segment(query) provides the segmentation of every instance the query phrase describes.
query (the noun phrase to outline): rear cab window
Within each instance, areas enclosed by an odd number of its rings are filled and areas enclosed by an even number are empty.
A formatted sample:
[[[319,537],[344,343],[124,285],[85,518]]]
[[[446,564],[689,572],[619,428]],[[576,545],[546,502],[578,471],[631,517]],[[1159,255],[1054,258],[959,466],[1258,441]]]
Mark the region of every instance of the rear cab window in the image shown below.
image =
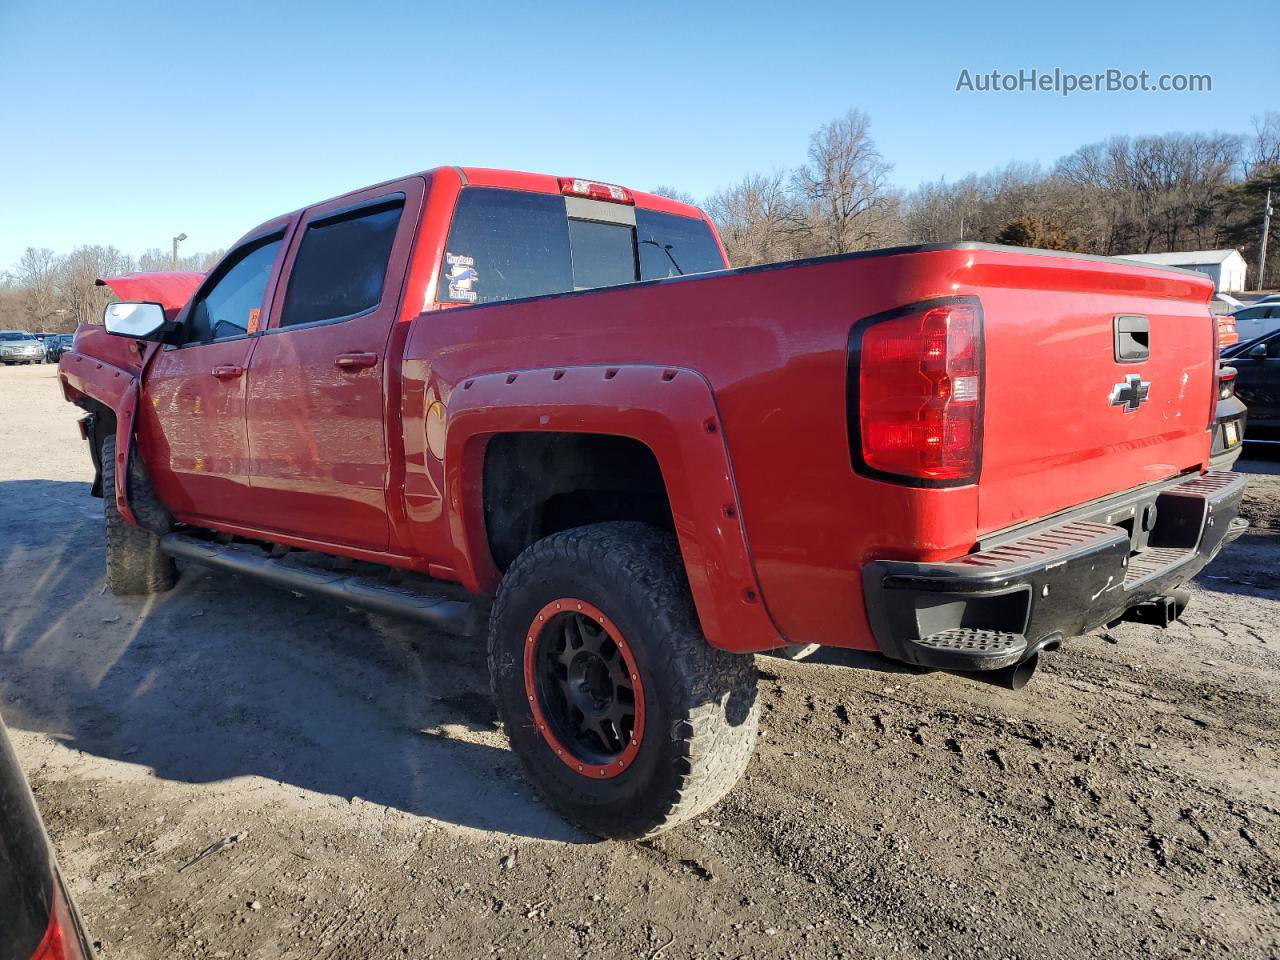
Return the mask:
[[[465,187],[458,197],[438,280],[436,301],[448,304],[479,304],[568,292],[724,269],[726,265],[710,228],[703,220],[596,200],[485,187]]]

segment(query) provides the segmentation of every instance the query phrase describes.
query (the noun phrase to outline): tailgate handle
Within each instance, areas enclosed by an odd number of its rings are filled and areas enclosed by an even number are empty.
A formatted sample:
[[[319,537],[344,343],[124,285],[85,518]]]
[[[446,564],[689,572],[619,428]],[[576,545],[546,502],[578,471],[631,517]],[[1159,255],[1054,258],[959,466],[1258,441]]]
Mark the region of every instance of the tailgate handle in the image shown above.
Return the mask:
[[[1149,359],[1150,339],[1150,328],[1148,318],[1144,316],[1128,315],[1117,315],[1113,319],[1114,339],[1114,360],[1119,363],[1135,363]]]

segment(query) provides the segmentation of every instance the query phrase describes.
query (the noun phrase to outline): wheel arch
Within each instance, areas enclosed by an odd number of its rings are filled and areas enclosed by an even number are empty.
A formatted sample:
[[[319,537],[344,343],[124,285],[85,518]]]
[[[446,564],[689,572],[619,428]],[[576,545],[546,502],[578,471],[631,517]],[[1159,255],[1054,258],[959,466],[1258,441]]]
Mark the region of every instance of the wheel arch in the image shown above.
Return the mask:
[[[59,379],[66,399],[94,415],[100,424],[97,434],[100,441],[104,430],[112,431],[116,439],[115,491],[102,491],[103,496],[114,495],[118,512],[130,525],[138,526],[137,520],[130,505],[126,466],[132,453],[134,438],[134,420],[139,396],[138,379],[133,372],[76,352],[65,353],[59,362]]]
[[[487,499],[500,492],[486,483],[486,461],[492,475],[494,451],[506,446],[545,454],[561,442],[575,454],[625,451],[639,465],[648,457],[655,466],[703,631],[712,645],[739,652],[770,649],[782,642],[767,609],[751,558],[724,430],[711,386],[696,370],[646,365],[550,368],[481,375],[458,382],[449,399],[445,457],[446,506],[456,555],[454,568],[469,589],[492,594],[515,545],[524,545],[521,535],[504,544],[504,534],[489,529],[496,512]],[[643,519],[633,515],[611,516],[605,511],[590,515],[588,522],[610,519]],[[645,477],[640,492],[656,492]]]

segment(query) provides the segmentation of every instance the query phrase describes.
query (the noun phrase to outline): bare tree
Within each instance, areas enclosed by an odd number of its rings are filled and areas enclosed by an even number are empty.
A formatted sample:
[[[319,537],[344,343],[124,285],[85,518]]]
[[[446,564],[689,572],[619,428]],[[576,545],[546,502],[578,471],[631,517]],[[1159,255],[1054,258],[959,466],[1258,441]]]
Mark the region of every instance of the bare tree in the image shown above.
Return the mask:
[[[1280,112],[1268,112],[1263,115],[1252,117],[1253,132],[1246,136],[1242,156],[1242,168],[1244,177],[1247,181],[1258,168],[1280,166]]]
[[[59,284],[61,317],[73,328],[80,323],[101,323],[104,306],[113,299],[109,289],[95,284],[99,277],[133,272],[133,259],[112,246],[81,246],[59,261]]]
[[[22,294],[22,326],[37,331],[51,330],[57,314],[59,278],[58,259],[51,249],[27,247],[15,267],[15,281]]]
[[[1083,147],[1057,163],[1056,175],[1078,192],[1081,211],[1092,213],[1091,233],[1094,252],[1109,254],[1174,250],[1187,245],[1202,245],[1214,240],[1217,232],[1212,224],[1214,200],[1230,182],[1240,157],[1240,138],[1226,134],[1174,134],[1160,136],[1120,137]]]
[[[648,192],[655,195],[665,197],[686,204],[697,206],[697,202],[693,195],[681,189],[662,184],[651,189]]]
[[[140,272],[170,272],[173,268],[171,253],[159,248],[149,248],[138,258],[136,269]],[[179,259],[177,270],[184,272],[205,272],[221,259],[225,251],[220,249],[212,252],[200,252],[184,256]]]
[[[805,222],[787,191],[787,175],[779,170],[771,174],[746,176],[740,183],[709,198],[705,206],[724,242],[732,264],[743,266],[788,259],[794,255],[795,241]]]
[[[810,237],[815,253],[834,254],[858,251],[873,245],[884,231],[889,202],[886,180],[892,166],[883,159],[870,135],[870,119],[859,110],[850,110],[845,115],[822,126],[810,139],[807,164],[795,171],[792,181],[795,191],[805,204]]]

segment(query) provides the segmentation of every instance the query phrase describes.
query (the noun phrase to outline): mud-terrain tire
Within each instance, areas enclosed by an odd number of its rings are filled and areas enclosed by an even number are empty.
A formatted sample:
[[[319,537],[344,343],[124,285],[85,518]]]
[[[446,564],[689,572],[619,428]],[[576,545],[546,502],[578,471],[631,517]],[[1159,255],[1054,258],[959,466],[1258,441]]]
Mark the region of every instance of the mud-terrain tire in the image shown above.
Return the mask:
[[[502,580],[490,619],[488,659],[493,694],[511,745],[543,799],[569,822],[602,838],[633,839],[654,835],[700,815],[721,799],[743,775],[754,747],[759,716],[754,658],[711,648],[700,629],[676,541],[671,534],[640,522],[610,522],[569,529],[535,543],[518,556]],[[558,662],[572,684],[574,665],[592,657],[586,635],[594,630],[601,649],[614,648],[605,670],[621,669],[593,689],[609,702],[625,700],[627,674],[635,683],[630,702],[640,710],[628,729],[625,720],[596,730],[631,730],[614,742],[622,752],[582,754],[606,740],[592,732],[573,734],[573,723],[587,723],[586,714],[566,706],[565,696],[589,696],[587,682],[571,687],[553,677]],[[573,630],[584,643],[574,654]],[[588,709],[604,709],[597,698]]]
[[[107,583],[115,595],[152,594],[170,590],[176,582],[177,572],[173,559],[160,550],[160,538],[155,531],[167,530],[172,524],[171,516],[152,490],[144,468],[136,454],[130,457],[128,482],[129,504],[141,526],[129,524],[119,512],[115,500],[116,438],[108,435],[101,444],[101,460],[105,530]]]
[[[806,659],[821,648],[821,644],[788,644],[770,651],[768,655],[792,661],[800,661]]]

